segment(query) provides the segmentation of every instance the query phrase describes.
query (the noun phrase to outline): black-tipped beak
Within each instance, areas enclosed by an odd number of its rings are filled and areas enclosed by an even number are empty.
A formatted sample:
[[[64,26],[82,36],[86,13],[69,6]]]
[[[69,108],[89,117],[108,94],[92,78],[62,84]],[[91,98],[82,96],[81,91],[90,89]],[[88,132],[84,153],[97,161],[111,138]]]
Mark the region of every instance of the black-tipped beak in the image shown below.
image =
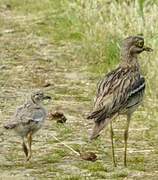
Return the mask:
[[[44,100],[49,99],[49,100],[53,99],[49,96],[44,96],[43,98]]]
[[[153,51],[153,49],[149,47],[144,46],[143,49],[144,51],[151,52]]]

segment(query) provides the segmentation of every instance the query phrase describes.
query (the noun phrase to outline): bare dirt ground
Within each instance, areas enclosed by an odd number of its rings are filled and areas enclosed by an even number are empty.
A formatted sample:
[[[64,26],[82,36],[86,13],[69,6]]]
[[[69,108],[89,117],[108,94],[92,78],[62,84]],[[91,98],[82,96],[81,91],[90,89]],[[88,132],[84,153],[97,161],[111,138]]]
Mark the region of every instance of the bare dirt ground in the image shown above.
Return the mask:
[[[71,47],[69,50],[69,45],[59,45],[51,43],[48,38],[37,36],[30,27],[34,22],[38,23],[38,17],[29,15],[25,16],[14,14],[6,7],[1,7],[0,12],[0,18],[1,22],[0,31],[0,117],[0,179],[30,179],[70,179],[74,180],[91,179],[158,179],[158,163],[157,149],[158,145],[157,138],[156,114],[154,108],[156,109],[156,102],[152,101],[152,106],[153,112],[147,111],[149,100],[145,100],[147,108],[141,107],[135,114],[131,123],[128,155],[128,168],[123,168],[123,131],[125,119],[121,117],[116,120],[115,127],[115,135],[116,153],[118,164],[118,168],[113,168],[111,160],[111,148],[109,132],[107,128],[99,139],[91,143],[87,140],[93,123],[85,119],[86,115],[91,110],[95,86],[98,79],[96,74],[88,72],[85,64],[79,62],[77,58],[71,52]],[[22,152],[21,141],[14,133],[6,131],[3,126],[13,113],[17,105],[23,103],[29,93],[33,90],[41,88],[52,96],[53,100],[45,104],[49,112],[54,112],[56,109],[62,111],[68,119],[66,124],[57,124],[55,121],[47,119],[43,128],[35,135],[33,143],[33,158],[28,162],[25,161],[24,153]],[[54,136],[75,149],[79,149],[83,151],[92,151],[96,153],[98,157],[97,162],[89,162],[82,160],[75,154],[54,139]],[[50,87],[43,87],[49,83]],[[155,118],[154,122],[151,121]]]

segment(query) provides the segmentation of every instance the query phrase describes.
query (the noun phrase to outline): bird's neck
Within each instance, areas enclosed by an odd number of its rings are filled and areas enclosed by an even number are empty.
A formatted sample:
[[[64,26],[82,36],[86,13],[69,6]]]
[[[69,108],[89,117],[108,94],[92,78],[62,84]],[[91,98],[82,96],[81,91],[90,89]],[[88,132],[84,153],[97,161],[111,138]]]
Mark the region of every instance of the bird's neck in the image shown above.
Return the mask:
[[[135,68],[139,70],[140,68],[140,64],[139,66],[137,55],[132,55],[127,51],[128,52],[121,53],[121,61],[120,66],[126,67],[130,67],[133,68],[131,67]]]
[[[40,101],[36,101],[35,99],[31,97],[30,101],[32,102],[30,103],[37,105],[37,106],[41,106],[41,102]]]

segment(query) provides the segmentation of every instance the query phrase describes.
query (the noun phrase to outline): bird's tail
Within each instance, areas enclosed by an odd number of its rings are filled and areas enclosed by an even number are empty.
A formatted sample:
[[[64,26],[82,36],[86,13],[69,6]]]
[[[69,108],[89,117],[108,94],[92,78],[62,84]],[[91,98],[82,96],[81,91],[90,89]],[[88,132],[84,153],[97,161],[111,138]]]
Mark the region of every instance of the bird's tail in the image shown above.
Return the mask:
[[[16,124],[7,124],[3,126],[5,127],[3,128],[8,129],[12,129],[16,127]]]
[[[106,118],[105,120],[101,121],[97,122],[99,121],[95,121],[94,127],[93,128],[92,133],[90,137],[90,140],[96,139],[99,135],[99,134],[108,123],[110,122],[111,118]]]

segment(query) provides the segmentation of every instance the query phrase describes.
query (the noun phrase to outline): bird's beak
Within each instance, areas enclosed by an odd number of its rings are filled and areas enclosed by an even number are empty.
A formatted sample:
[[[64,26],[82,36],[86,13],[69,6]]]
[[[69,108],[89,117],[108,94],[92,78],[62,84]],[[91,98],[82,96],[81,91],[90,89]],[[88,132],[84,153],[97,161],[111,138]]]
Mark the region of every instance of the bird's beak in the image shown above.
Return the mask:
[[[44,100],[49,99],[49,100],[52,99],[50,96],[44,96],[43,98]]]
[[[153,51],[153,49],[149,47],[145,46],[143,48],[144,51],[151,52]]]

